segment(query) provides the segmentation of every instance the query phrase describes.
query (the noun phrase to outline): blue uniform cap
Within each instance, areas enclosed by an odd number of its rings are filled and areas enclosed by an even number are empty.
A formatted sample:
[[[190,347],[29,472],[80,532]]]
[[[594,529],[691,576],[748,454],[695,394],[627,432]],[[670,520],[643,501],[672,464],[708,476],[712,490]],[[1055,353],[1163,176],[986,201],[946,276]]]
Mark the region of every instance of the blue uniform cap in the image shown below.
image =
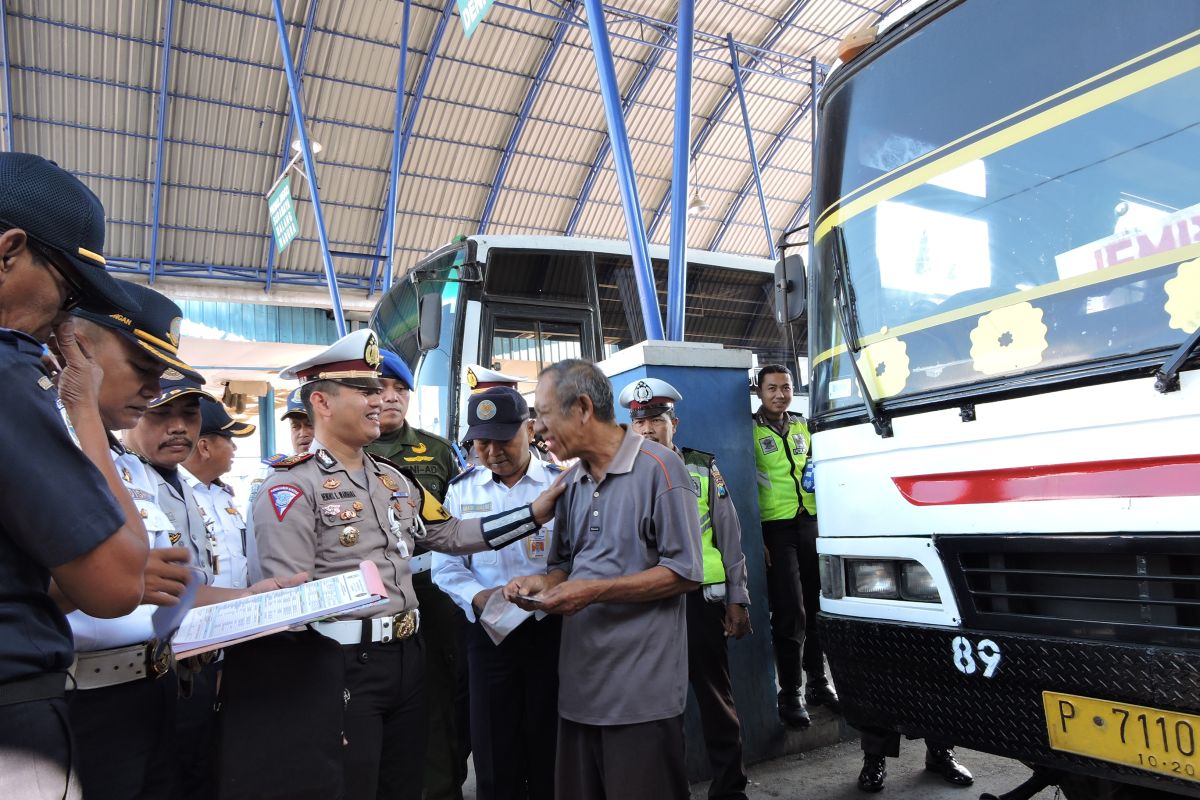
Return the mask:
[[[212,401],[217,402],[211,395],[203,390],[197,382],[184,376],[174,369],[168,369],[163,375],[160,381],[160,393],[148,403],[148,408],[154,408],[189,395],[195,395]]]
[[[237,421],[230,416],[223,403],[202,397],[201,402],[201,415],[202,421],[200,435],[210,434],[223,436],[229,438],[235,437],[240,438],[252,435],[256,430],[256,425]]]
[[[389,350],[380,349],[381,363],[379,370],[380,377],[397,380],[403,383],[410,391],[413,387],[414,379],[411,371],[408,366],[399,355]]]
[[[308,416],[307,410],[301,399],[301,392],[300,388],[296,388],[289,393],[287,397],[285,413],[281,417],[281,422],[297,416],[307,418]]]

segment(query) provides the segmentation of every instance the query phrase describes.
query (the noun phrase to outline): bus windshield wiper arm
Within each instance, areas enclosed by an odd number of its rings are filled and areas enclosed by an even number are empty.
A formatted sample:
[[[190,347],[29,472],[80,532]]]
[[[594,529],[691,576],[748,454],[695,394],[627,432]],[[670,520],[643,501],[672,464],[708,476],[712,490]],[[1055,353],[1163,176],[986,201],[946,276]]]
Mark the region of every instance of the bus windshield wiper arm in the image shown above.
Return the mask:
[[[844,235],[840,227],[835,225],[829,231],[833,237],[832,256],[834,272],[835,317],[839,325],[840,331],[849,353],[852,372],[863,398],[868,417],[876,433],[883,438],[893,437],[892,421],[880,411],[858,366],[857,357],[861,349],[858,320],[853,290],[848,273]]]
[[[1200,327],[1182,343],[1155,374],[1155,389],[1162,394],[1180,390],[1180,385],[1178,374],[1186,360],[1195,352],[1200,341]]]

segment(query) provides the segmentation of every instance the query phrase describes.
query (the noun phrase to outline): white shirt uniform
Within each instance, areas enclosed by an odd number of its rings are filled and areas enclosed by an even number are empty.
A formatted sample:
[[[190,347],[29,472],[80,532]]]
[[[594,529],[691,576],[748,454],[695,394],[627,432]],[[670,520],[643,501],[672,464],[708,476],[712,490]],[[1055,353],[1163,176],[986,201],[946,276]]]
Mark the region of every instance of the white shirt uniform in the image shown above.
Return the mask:
[[[191,488],[204,521],[212,552],[218,566],[210,585],[227,588],[245,588],[248,584],[248,574],[246,550],[246,522],[235,505],[232,489],[219,481],[207,486],[181,466],[178,474]]]
[[[126,616],[114,619],[95,618],[77,610],[67,616],[78,652],[91,652],[122,647],[149,641],[154,635],[151,618],[156,606],[143,604]],[[149,474],[149,468],[135,455],[122,449],[110,449],[118,474],[133,500],[143,520],[151,547],[171,547],[170,535],[175,528],[157,504],[157,477]]]
[[[432,580],[440,589],[448,594],[472,622],[477,618],[471,602],[478,592],[504,585],[514,577],[545,572],[546,558],[551,546],[553,526],[552,521],[528,537],[497,550],[466,556],[456,556],[433,552]],[[558,478],[562,469],[532,457],[526,474],[511,489],[495,478],[491,471],[483,467],[473,467],[450,482],[444,505],[453,517],[465,519],[483,516],[529,504]]]

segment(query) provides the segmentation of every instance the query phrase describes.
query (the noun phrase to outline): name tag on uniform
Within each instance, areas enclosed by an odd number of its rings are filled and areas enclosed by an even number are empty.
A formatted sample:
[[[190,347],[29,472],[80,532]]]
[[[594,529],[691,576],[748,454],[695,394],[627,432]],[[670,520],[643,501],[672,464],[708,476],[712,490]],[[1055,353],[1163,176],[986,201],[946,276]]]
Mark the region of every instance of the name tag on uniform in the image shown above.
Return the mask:
[[[778,445],[776,441],[773,437],[768,436],[759,440],[761,451],[765,454],[775,453],[778,449]]]
[[[462,504],[462,511],[464,514],[469,513],[473,513],[490,512],[492,509],[492,503],[490,502],[475,504]]]
[[[540,560],[546,558],[547,539],[547,535],[544,527],[540,529],[525,539],[525,544],[527,555],[530,559]]]

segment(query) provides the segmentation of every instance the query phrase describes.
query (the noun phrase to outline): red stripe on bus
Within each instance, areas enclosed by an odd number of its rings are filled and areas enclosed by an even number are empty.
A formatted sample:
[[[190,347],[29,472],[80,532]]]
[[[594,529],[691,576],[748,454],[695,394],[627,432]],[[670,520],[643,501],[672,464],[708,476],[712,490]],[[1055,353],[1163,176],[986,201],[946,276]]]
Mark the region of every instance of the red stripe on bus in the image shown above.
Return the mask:
[[[917,506],[997,503],[1023,501],[1097,498],[1200,496],[1200,454],[1190,455],[1033,466],[1003,469],[893,477],[893,482],[908,502]]]

